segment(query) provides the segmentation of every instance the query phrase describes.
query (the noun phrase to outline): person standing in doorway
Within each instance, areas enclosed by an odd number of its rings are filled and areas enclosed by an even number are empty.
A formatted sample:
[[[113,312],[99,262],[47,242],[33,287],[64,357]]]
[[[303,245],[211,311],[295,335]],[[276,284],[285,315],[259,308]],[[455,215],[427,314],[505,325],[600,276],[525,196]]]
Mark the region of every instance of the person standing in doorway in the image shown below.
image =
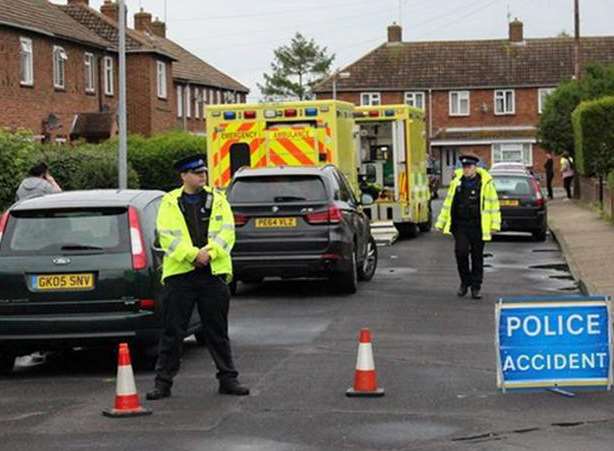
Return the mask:
[[[572,192],[571,188],[573,180],[575,175],[574,164],[573,158],[570,156],[569,152],[565,151],[562,155],[562,157],[560,161],[561,171],[564,187],[566,191],[567,199],[572,199]]]
[[[552,184],[554,176],[554,162],[552,154],[549,150],[546,154],[546,160],[544,166],[545,173],[546,177],[546,181],[548,197],[551,201],[553,198],[553,191]]]
[[[459,158],[462,168],[457,170],[451,184],[435,227],[445,234],[453,234],[455,241],[455,255],[461,283],[457,293],[459,297],[464,297],[470,288],[473,299],[481,299],[481,288],[483,280],[484,241],[491,241],[492,233],[501,229],[501,218],[498,197],[493,179],[486,169],[476,167],[480,159],[473,155],[461,155]]]

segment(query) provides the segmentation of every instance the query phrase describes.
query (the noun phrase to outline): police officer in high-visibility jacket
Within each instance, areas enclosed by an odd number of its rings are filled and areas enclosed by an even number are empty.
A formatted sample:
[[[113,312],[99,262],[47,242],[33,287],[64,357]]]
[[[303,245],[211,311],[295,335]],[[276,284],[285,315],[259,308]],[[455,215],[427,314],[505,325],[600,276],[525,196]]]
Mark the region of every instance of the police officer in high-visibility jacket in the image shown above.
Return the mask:
[[[219,393],[234,395],[249,395],[249,390],[238,382],[238,373],[233,362],[228,332],[228,315],[230,292],[227,285],[232,277],[232,265],[230,253],[235,241],[234,220],[229,203],[221,192],[206,187],[207,173],[204,155],[193,155],[177,162],[174,167],[179,173],[183,182],[183,186],[166,194],[162,199],[157,220],[157,228],[160,244],[164,251],[162,282],[165,286],[165,301],[163,307],[163,328],[156,367],[155,388],[147,394],[147,399],[154,400],[170,397],[174,377],[180,368],[182,344],[195,304],[198,309],[207,345],[218,371]]]
[[[501,218],[498,197],[492,177],[486,170],[478,167],[479,158],[473,155],[461,155],[459,158],[463,169],[457,169],[451,183],[439,217],[436,224],[437,229],[442,230],[444,234],[452,233],[455,239],[455,254],[461,283],[457,293],[459,297],[464,297],[470,288],[473,299],[481,299],[480,291],[483,280],[483,261],[484,243],[492,239],[492,232],[499,231],[501,227]],[[469,262],[471,256],[471,268]]]

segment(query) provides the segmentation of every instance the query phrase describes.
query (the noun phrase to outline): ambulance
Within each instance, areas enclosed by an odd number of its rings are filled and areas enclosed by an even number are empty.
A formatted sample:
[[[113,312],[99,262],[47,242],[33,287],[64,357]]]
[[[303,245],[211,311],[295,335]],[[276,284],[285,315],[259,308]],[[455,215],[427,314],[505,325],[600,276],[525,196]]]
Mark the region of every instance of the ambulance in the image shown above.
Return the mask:
[[[355,136],[354,105],[350,103],[330,100],[274,103],[209,105],[206,109],[207,149],[210,181],[216,188],[226,188],[235,172],[243,166],[254,168],[285,165],[290,166],[320,166],[332,164],[339,168],[358,194],[358,170],[360,163],[357,156]]]
[[[426,169],[427,161],[425,116],[421,110],[405,105],[383,105],[379,106],[365,106],[356,108],[355,118],[358,131],[360,167],[360,173],[364,184],[376,188],[380,193],[374,204],[363,208],[370,217],[372,222],[392,221],[402,236],[413,237],[420,231],[430,231],[432,221],[430,203],[431,197]]]

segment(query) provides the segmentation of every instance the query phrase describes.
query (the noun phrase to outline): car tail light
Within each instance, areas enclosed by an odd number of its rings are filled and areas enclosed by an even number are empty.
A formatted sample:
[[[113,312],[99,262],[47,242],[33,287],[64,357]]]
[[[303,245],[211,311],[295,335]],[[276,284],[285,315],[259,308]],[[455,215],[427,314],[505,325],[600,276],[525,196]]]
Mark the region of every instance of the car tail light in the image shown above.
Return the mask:
[[[142,230],[137,210],[133,207],[129,207],[128,212],[130,233],[132,260],[133,270],[141,270],[147,268],[147,256],[145,252],[145,249]]]
[[[537,207],[543,207],[545,204],[545,199],[541,191],[541,187],[538,181],[534,179],[532,179],[533,186],[535,190],[536,195],[536,199],[535,203]]]
[[[142,310],[147,310],[151,311],[155,310],[155,300],[151,299],[139,299],[139,308]]]
[[[10,212],[6,211],[0,217],[0,242],[1,242],[8,223],[9,213]]]
[[[306,221],[311,224],[335,224],[339,223],[342,219],[343,215],[341,209],[333,205],[330,205],[327,210],[310,213],[305,216]]]
[[[249,218],[245,215],[237,213],[234,213],[234,218],[235,226],[239,226],[240,227],[246,224],[247,223]]]

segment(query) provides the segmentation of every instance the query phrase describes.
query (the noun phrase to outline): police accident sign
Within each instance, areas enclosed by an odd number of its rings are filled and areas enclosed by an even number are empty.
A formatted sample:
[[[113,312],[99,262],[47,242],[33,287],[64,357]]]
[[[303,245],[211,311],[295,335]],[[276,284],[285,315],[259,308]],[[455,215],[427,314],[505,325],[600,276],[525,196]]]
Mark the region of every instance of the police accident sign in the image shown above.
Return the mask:
[[[609,390],[612,385],[612,353],[611,314],[609,298],[602,296],[567,296],[559,297],[544,296],[540,297],[515,297],[501,298],[496,305],[495,314],[496,322],[497,386],[504,391],[557,388],[564,388]]]

